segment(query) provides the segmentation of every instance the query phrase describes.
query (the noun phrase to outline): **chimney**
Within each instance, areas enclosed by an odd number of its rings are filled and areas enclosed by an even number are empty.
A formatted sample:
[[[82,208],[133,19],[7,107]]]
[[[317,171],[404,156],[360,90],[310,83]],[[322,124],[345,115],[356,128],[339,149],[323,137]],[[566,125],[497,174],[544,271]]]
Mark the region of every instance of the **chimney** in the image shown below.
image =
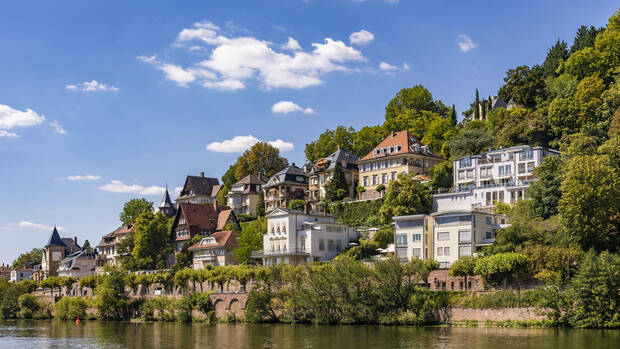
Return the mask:
[[[200,177],[203,177],[204,179],[204,171],[201,171],[200,173]]]
[[[306,204],[304,206],[304,214],[308,214],[308,206],[310,205]]]
[[[340,150],[341,148],[339,143],[337,146],[337,150]]]
[[[395,136],[395,135],[394,131],[391,131],[391,137],[394,138]]]
[[[296,167],[295,164],[295,163],[294,161],[291,165],[292,167]]]
[[[74,243],[77,247],[78,243],[78,238],[76,237],[74,237]]]

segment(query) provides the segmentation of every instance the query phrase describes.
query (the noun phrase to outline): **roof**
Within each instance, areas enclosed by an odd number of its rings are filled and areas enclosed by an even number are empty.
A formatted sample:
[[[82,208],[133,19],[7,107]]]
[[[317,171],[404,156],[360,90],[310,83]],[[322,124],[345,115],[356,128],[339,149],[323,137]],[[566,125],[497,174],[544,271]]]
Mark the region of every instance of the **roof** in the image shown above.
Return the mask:
[[[261,173],[257,175],[251,174],[246,176],[240,180],[235,183],[234,185],[241,184],[253,184],[264,185],[268,180],[268,178]]]
[[[308,180],[304,171],[293,163],[282,170],[278,172],[272,176],[264,187],[267,188],[280,184],[284,182],[291,182],[299,184],[304,185],[308,184]]]
[[[317,211],[310,211],[306,212],[301,210],[290,210],[292,209],[278,207],[267,214],[267,217],[279,215],[294,214],[310,216],[317,217],[323,217],[334,218],[332,215],[325,212]]]
[[[344,149],[339,147],[336,151],[325,158],[321,159],[312,167],[311,174],[319,172],[333,170],[338,162],[342,165],[343,160],[346,162],[346,167],[342,167],[345,169],[357,169],[357,165],[355,164],[359,159],[359,157],[352,153]]]
[[[117,236],[124,235],[126,234],[134,231],[134,225],[128,226],[123,225],[111,232],[103,236],[102,239],[98,245],[96,246],[97,248],[101,247],[112,246],[116,245],[116,240],[112,238],[114,238]],[[112,239],[112,241],[106,243],[106,239]]]
[[[507,106],[506,102],[504,101],[500,98],[496,96],[495,96],[493,97],[492,98],[491,105],[491,109],[500,108],[506,108]]]
[[[184,186],[179,196],[184,196],[188,195],[186,190],[191,189],[194,195],[214,197],[221,188],[221,187],[217,178],[213,178],[200,176],[194,176],[188,175]],[[217,187],[217,190],[214,190],[214,187]]]
[[[173,224],[173,228],[171,232],[172,240],[177,240],[174,234],[175,229],[181,216],[185,217],[186,225],[189,227],[198,227],[199,230],[214,232],[223,228],[233,213],[232,209],[228,206],[217,205],[217,209],[214,204],[203,204],[181,203],[178,210]]]
[[[56,227],[54,227],[51,235],[45,247],[54,246],[65,247],[67,246],[63,240],[65,239],[61,239]]]
[[[164,196],[159,206],[159,208],[168,207],[173,207],[172,201],[171,201],[169,193],[167,187],[165,190]]]
[[[237,231],[220,231],[212,234],[204,238],[200,241],[188,248],[188,250],[192,251],[196,250],[205,249],[227,247],[233,248],[238,247],[237,236]]]
[[[238,195],[254,193],[259,193],[261,187],[267,183],[268,178],[261,174],[257,175],[250,174],[233,184],[230,190],[227,195]]]
[[[440,158],[439,156],[435,155],[424,145],[406,130],[405,131],[393,132],[377,145],[374,149],[361,159],[361,161],[406,154],[416,154],[424,156],[430,156]]]
[[[550,148],[541,146],[519,145],[509,147],[496,149],[490,149],[486,151],[479,154],[463,156],[461,157],[455,158],[455,162],[461,159],[479,157],[485,157],[489,154],[494,154],[508,152],[524,150],[529,149],[536,150],[541,149],[553,153],[561,154],[561,152]]]

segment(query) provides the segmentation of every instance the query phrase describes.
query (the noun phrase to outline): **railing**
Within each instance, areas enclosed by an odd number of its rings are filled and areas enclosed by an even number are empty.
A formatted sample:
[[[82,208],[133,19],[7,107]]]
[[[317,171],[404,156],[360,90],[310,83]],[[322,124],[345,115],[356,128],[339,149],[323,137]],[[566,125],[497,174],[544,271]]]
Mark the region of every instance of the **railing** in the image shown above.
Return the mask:
[[[442,188],[436,189],[431,191],[432,194],[438,194],[457,193],[470,192],[476,189],[484,189],[504,187],[514,187],[527,185],[531,184],[534,180],[523,180],[515,183],[511,181],[503,183],[492,183],[475,187],[473,186],[468,186],[461,189],[457,187],[449,188]]]

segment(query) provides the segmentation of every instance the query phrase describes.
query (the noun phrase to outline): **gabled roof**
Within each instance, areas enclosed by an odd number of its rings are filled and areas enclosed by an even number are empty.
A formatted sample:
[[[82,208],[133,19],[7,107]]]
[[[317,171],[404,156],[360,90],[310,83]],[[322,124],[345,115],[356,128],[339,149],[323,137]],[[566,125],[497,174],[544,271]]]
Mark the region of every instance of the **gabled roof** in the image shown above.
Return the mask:
[[[47,247],[52,246],[67,247],[67,246],[63,240],[64,239],[61,239],[56,227],[54,227],[51,235],[49,239],[47,244],[44,246]]]
[[[188,191],[191,190],[194,196],[195,195],[213,197],[214,190],[214,186],[218,186],[219,182],[217,178],[212,178],[200,176],[193,176],[187,175],[186,181],[182,190],[179,196],[184,196],[188,195]],[[220,188],[215,191],[216,195]]]
[[[336,151],[325,158],[319,160],[315,165],[310,172],[311,174],[328,170],[332,170],[335,169],[337,163],[343,164],[341,163],[345,161],[347,166],[343,169],[357,169],[357,165],[355,163],[360,159],[356,155],[344,149],[339,147]]]
[[[233,184],[230,190],[227,195],[237,195],[255,193],[259,193],[261,187],[267,183],[268,180],[269,179],[262,174],[256,175],[250,174]],[[259,186],[259,188],[256,187]]]
[[[103,236],[101,242],[96,246],[97,248],[101,247],[112,246],[116,245],[116,241],[114,238],[118,236],[124,235],[131,232],[134,232],[134,226],[136,225],[131,225],[127,226],[123,225],[111,232]],[[107,243],[106,239],[113,239]]]
[[[197,227],[199,231],[203,231],[214,232],[222,229],[234,213],[230,207],[228,206],[215,205],[211,204],[201,204],[181,203],[177,211],[172,228],[171,235],[171,240],[176,240],[175,231],[180,217],[185,218],[186,224],[189,227]]]
[[[495,96],[493,97],[492,98],[491,105],[491,109],[502,108],[506,108],[507,106],[506,102],[504,101],[500,98],[496,96]]]
[[[246,176],[240,180],[235,183],[234,185],[241,184],[247,184],[264,185],[268,180],[268,178],[261,173],[257,175],[251,174]]]
[[[393,132],[389,135],[365,156],[361,159],[362,161],[388,157],[391,156],[406,154],[415,154],[440,158],[439,156],[435,155],[415,137],[405,130],[406,131]]]
[[[227,247],[233,248],[238,247],[237,236],[237,231],[219,231],[208,236],[204,238],[187,249],[191,251],[205,249]]]
[[[282,170],[278,172],[269,179],[268,183],[264,185],[265,189],[273,186],[278,185],[284,182],[289,182],[296,183],[301,185],[308,184],[308,180],[304,171],[293,163]]]

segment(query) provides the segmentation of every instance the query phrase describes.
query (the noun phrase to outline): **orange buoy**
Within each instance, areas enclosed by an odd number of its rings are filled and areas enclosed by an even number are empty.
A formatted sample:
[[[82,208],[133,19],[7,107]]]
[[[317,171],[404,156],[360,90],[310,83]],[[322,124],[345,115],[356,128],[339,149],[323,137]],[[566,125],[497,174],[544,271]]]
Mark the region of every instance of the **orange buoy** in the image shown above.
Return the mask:
[[[75,320],[76,325],[79,325],[80,323],[79,315],[78,314],[76,321]]]

